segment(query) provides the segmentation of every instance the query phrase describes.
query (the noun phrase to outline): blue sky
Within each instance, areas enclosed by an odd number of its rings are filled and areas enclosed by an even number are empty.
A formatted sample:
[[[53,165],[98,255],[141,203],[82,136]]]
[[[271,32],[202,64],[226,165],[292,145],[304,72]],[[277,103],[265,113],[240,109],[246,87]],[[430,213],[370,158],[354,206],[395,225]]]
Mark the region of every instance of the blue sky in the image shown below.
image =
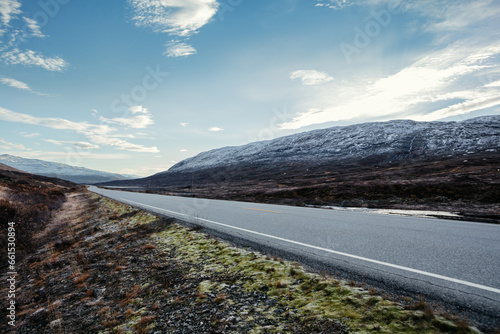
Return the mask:
[[[121,1],[75,0],[0,0],[0,153],[60,162],[101,170],[145,176],[167,169],[175,163],[203,151],[225,146],[240,145],[313,129],[371,121],[410,119],[421,121],[458,120],[489,114],[500,114],[500,4],[494,0],[461,1],[401,0],[136,0]]]

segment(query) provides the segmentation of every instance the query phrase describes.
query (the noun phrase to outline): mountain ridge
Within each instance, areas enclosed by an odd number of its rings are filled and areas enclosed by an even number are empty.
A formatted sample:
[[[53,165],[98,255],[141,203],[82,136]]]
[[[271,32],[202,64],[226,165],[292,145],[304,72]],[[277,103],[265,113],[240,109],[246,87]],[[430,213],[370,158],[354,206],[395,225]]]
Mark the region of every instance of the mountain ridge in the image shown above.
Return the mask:
[[[0,156],[0,163],[15,169],[25,172],[49,177],[53,177],[77,183],[91,183],[106,182],[118,180],[125,180],[130,179],[123,175],[95,170],[82,167],[78,167],[65,164],[37,159],[29,159],[2,153]]]
[[[365,158],[371,155],[391,153],[422,155],[445,155],[458,154],[488,146],[487,150],[500,147],[500,116],[483,116],[459,122],[419,122],[408,120],[396,120],[385,122],[373,122],[315,130],[300,133],[265,141],[251,143],[240,146],[230,146],[207,151],[177,163],[168,170],[157,174],[164,174],[170,172],[190,171],[202,168],[233,165],[244,162],[262,163],[286,161],[306,161],[312,159],[332,160],[348,160]],[[481,136],[483,141],[478,145],[474,140],[476,136]],[[464,135],[471,130],[478,130],[471,136]],[[324,147],[333,143],[337,144],[335,148]],[[440,130],[437,125],[446,127]],[[371,132],[371,137],[366,132]],[[457,142],[457,138],[463,139]]]

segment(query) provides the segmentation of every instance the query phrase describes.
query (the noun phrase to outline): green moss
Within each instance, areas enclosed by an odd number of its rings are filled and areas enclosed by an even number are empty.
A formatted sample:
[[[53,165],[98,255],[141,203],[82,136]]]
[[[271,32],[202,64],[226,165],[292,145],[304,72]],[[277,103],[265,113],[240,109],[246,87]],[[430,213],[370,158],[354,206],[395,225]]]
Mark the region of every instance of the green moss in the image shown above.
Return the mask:
[[[212,291],[217,285],[216,283],[206,280],[200,283],[198,287],[198,291],[201,293],[208,293]]]
[[[267,290],[268,297],[275,299],[285,306],[296,311],[298,316],[304,318],[310,316],[340,320],[350,326],[353,331],[359,333],[368,333],[375,330],[381,333],[403,332],[408,333],[437,333],[450,324],[440,321],[425,320],[418,316],[418,311],[405,310],[401,306],[377,296],[371,296],[368,291],[358,287],[352,287],[347,283],[308,272],[297,263],[280,260],[274,260],[261,254],[230,246],[226,243],[212,239],[201,233],[177,225],[173,225],[166,230],[152,236],[160,240],[158,247],[167,252],[175,248],[176,260],[202,264],[202,272],[239,275],[236,283],[250,292]],[[205,280],[198,287],[199,293],[208,293],[217,288],[217,283]],[[276,328],[256,327],[250,333],[269,333],[280,330]],[[197,266],[191,273],[195,275],[201,274]],[[252,321],[252,317],[247,317],[246,321]]]

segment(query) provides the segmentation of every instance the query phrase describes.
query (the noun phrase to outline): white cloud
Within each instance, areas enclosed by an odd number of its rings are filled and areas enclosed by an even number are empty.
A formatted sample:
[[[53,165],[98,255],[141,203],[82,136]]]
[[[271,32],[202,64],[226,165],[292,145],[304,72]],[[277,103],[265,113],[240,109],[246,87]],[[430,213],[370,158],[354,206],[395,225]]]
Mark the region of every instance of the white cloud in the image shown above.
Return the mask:
[[[98,117],[100,121],[110,124],[116,124],[125,125],[131,128],[145,128],[150,125],[154,124],[152,117],[147,108],[145,108],[141,105],[137,106],[134,106],[128,109],[134,116],[129,118],[125,118],[125,117],[109,119],[101,116]],[[93,112],[97,113],[96,111]]]
[[[18,15],[23,13],[20,9],[21,3],[17,0],[0,0],[0,39],[0,45],[3,45],[0,49],[0,60],[8,65],[14,65],[37,66],[50,71],[61,71],[69,65],[60,57],[48,57],[38,52],[28,49],[24,50],[20,50],[18,46],[22,43],[27,43],[30,37],[34,37],[43,38],[47,36],[42,33],[40,26],[36,20],[32,18],[26,17],[19,18]],[[11,21],[21,19],[23,22],[17,24],[17,26],[11,25]],[[22,28],[18,27],[22,24]]]
[[[300,79],[302,84],[307,85],[316,85],[328,82],[333,80],[333,78],[326,73],[317,71],[315,70],[298,70],[291,73],[290,74],[290,78],[291,80]]]
[[[201,28],[208,23],[217,12],[219,5],[216,0],[129,0],[136,13],[133,18],[137,26],[150,28],[157,32],[162,32],[174,35],[187,37],[195,33]]]
[[[168,47],[164,53],[167,57],[184,57],[192,55],[197,53],[196,49],[190,45],[186,44],[187,43],[181,42],[176,41],[172,43],[168,43],[164,46]]]
[[[183,127],[185,127],[189,125],[189,123],[186,123],[184,122],[179,124]]]
[[[154,124],[154,122],[152,119],[152,115],[149,114],[145,115],[141,115],[135,116],[131,118],[114,118],[110,120],[103,117],[99,119],[109,123],[116,124],[125,125],[129,127],[130,128],[136,128],[136,129],[149,127],[147,126]]]
[[[316,0],[319,2],[315,5],[318,7],[326,7],[331,9],[338,10],[349,6],[353,3],[349,0],[325,0],[327,1],[320,0]]]
[[[328,102],[326,97],[318,97],[321,107],[309,107],[307,111],[299,114],[292,120],[281,125],[285,128],[294,128],[331,121],[351,119],[359,117],[400,117],[418,120],[435,120],[464,114],[493,107],[500,104],[498,82],[500,71],[497,65],[500,46],[496,37],[500,26],[500,8],[496,0],[480,0],[476,1],[458,0],[453,2],[425,0],[406,1],[398,0],[351,0],[350,3],[361,6],[390,6],[413,16],[418,30],[434,34],[434,45],[442,45],[442,50],[425,57],[395,74],[382,78],[375,78],[374,84],[368,85],[364,83],[353,84],[347,88],[338,86],[339,94],[333,94],[336,103]],[[340,1],[330,0],[330,3],[338,3]],[[322,0],[317,1],[324,4]]]
[[[79,132],[83,132],[107,134],[113,131],[108,125],[94,125],[83,122],[79,123],[60,118],[42,118],[26,114],[14,112],[4,108],[0,107],[0,119],[5,121],[25,123],[26,124],[37,125],[60,130],[73,130]]]
[[[158,153],[159,151],[157,147],[144,147],[146,146],[130,143],[114,136],[94,134],[90,134],[88,137],[91,141],[97,144],[108,146],[115,146],[119,148],[119,149],[136,152],[151,153]]]
[[[500,87],[500,80],[497,80],[499,81],[492,82],[488,84],[487,84],[483,87]]]
[[[27,90],[29,91],[31,90],[29,86],[25,83],[11,78],[1,78],[0,81],[2,84],[7,85],[11,87],[23,90]]]
[[[39,133],[30,133],[22,132],[20,133],[23,137],[28,138],[32,138],[36,137],[40,135]]]
[[[218,127],[212,127],[208,129],[210,130],[208,131],[217,132],[222,131],[225,129]]]
[[[181,149],[180,152],[186,152],[189,150],[185,149]]]
[[[17,150],[26,150],[26,149],[22,144],[18,144],[12,143],[2,139],[0,139],[0,147],[1,149],[10,150],[16,149]]]
[[[25,83],[12,78],[8,78],[4,77],[5,78],[0,78],[0,83],[15,88],[28,91],[35,94],[43,96],[47,95],[46,94],[40,93],[35,91],[30,88],[28,84]]]
[[[0,0],[0,13],[1,21],[3,25],[8,25],[12,18],[16,15],[21,13],[22,12],[18,9],[21,7],[21,3],[17,0]]]
[[[128,0],[134,11],[133,19],[136,26],[141,27],[149,28],[156,32],[166,33],[170,35],[187,39],[192,35],[197,33],[204,26],[210,22],[218,10],[219,6],[218,0]],[[192,46],[182,41],[175,41],[166,44],[167,50],[163,53],[168,57],[186,57],[197,53],[196,49]]]
[[[61,71],[68,66],[66,61],[59,57],[49,58],[37,52],[31,50],[21,51],[17,48],[0,54],[0,58],[8,65],[15,65],[19,64],[29,66],[38,66],[50,71]]]
[[[148,114],[149,113],[147,109],[141,105],[136,105],[138,106],[133,106],[128,109],[128,110],[134,114],[140,113],[144,114]]]
[[[456,94],[456,98],[464,98],[465,102],[456,103],[444,108],[432,112],[427,114],[415,115],[411,118],[418,121],[433,121],[442,119],[448,117],[466,114],[476,110],[480,110],[493,107],[500,105],[500,101],[499,90],[489,92],[471,91],[460,92],[464,95]]]
[[[31,31],[32,32],[32,36],[42,38],[47,37],[41,31],[41,29],[37,22],[33,19],[32,19],[25,17],[24,16],[25,23],[26,21],[27,26]]]
[[[60,118],[43,118],[34,116],[27,114],[14,112],[4,108],[0,107],[0,120],[14,122],[36,125],[59,130],[71,130],[84,135],[93,143],[97,145],[117,147],[119,149],[137,152],[150,152],[155,153],[160,151],[155,147],[147,147],[140,145],[130,143],[120,138],[121,137],[128,137],[116,133],[118,130],[107,125],[101,125],[91,124],[84,122],[75,122]]]
[[[500,105],[500,88],[494,84],[500,75],[500,70],[493,64],[500,53],[500,45],[481,47],[457,43],[425,57],[394,74],[380,78],[340,84],[332,90],[318,92],[305,112],[298,113],[293,119],[279,125],[283,129],[295,129],[314,124],[360,118],[408,118],[418,120],[436,120],[451,116],[459,115]],[[486,78],[490,78],[488,83],[483,82]],[[485,77],[485,72],[490,75]]]
[[[48,139],[44,139],[44,141],[57,145],[65,145],[69,144],[84,150],[93,149],[97,149],[100,147],[97,145],[86,142],[70,141],[60,141]]]
[[[316,6],[326,7],[337,10],[353,5],[364,6],[379,6],[390,7],[399,11],[417,15],[426,19],[419,28],[418,30],[436,33],[437,42],[442,42],[447,40],[456,32],[460,33],[459,38],[464,33],[469,35],[476,34],[482,34],[481,38],[488,36],[490,32],[495,35],[499,28],[499,23],[500,7],[497,0],[477,0],[473,1],[465,0],[445,1],[423,0],[404,1],[402,0],[317,0]],[[474,27],[481,27],[475,31]]]
[[[481,25],[486,21],[500,14],[500,8],[495,0],[477,0],[473,1],[461,0],[457,0],[452,3],[441,1],[417,0],[419,1],[405,2],[402,6],[405,11],[417,13],[431,20],[427,24],[427,30],[441,33],[447,31],[461,31],[470,26],[473,26],[477,24]]]

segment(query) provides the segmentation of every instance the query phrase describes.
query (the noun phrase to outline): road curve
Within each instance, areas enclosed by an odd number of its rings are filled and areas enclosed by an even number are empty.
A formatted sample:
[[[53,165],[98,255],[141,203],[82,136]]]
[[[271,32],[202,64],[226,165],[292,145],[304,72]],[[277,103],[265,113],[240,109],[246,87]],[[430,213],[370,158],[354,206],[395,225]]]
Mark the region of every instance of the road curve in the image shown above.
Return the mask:
[[[89,190],[124,203],[164,216],[174,217],[188,223],[200,225],[211,232],[243,244],[286,255],[318,268],[325,268],[344,277],[351,277],[381,288],[417,295],[422,295],[435,301],[444,302],[447,306],[473,316],[492,326],[500,326],[500,225],[379,214],[375,213],[339,211],[312,208],[178,197],[110,190],[90,186]]]

